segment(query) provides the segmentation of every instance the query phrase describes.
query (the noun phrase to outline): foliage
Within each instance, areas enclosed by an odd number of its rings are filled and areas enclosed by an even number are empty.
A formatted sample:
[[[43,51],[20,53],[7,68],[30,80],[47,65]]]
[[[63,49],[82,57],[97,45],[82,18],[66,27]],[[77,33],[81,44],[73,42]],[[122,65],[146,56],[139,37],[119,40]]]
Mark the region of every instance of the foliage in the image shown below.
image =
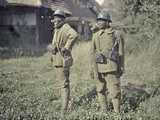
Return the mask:
[[[125,84],[129,82],[140,85],[146,85],[145,91],[146,90],[151,93],[151,97],[140,103],[140,104],[135,110],[131,110],[124,114],[123,107],[127,107],[123,104],[121,114],[116,114],[110,111],[105,114],[99,112],[99,108],[98,101],[96,96],[89,98],[85,96],[92,92],[97,81],[92,80],[89,76],[90,66],[90,55],[89,57],[90,49],[90,42],[86,43],[78,43],[73,49],[74,65],[71,70],[71,96],[69,113],[66,117],[66,119],[71,120],[103,120],[158,120],[160,117],[160,97],[158,92],[156,96],[152,96],[153,90],[160,85],[160,55],[159,57],[160,50],[159,46],[160,42],[159,38],[160,30],[159,0],[141,0],[142,5],[136,7],[138,0],[121,0],[121,21],[125,25],[134,26],[134,28],[130,28],[126,31],[125,35],[126,45],[126,71],[122,79],[122,84]],[[56,74],[54,73],[54,69],[50,62],[50,54],[45,54],[40,57],[25,57],[0,60],[0,119],[15,120],[56,120],[65,119],[60,117],[60,108],[61,106],[59,85],[55,78],[56,78]]]
[[[160,44],[159,33],[160,35],[160,17],[159,0],[122,0],[120,1],[121,5],[121,22],[125,25],[130,26],[134,26],[134,28],[130,28],[126,31],[125,35],[126,45],[126,71],[127,73],[125,77],[126,77],[128,81],[136,81],[148,83],[152,83],[153,84],[148,84],[149,86],[153,86],[157,84],[160,79],[159,78],[159,73],[160,65],[158,61],[160,60],[159,51],[160,53],[160,48],[158,47]]]

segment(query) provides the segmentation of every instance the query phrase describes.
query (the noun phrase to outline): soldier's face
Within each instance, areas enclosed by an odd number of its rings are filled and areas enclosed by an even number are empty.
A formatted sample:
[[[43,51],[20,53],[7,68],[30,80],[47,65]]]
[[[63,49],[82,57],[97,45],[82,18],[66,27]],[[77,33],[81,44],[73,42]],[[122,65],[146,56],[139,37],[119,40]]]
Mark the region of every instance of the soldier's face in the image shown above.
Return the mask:
[[[55,15],[54,19],[53,23],[54,21],[54,26],[55,28],[59,28],[63,25],[64,21],[64,19],[62,17],[56,16]]]
[[[106,26],[106,21],[102,20],[98,20],[97,22],[98,26],[100,29],[104,29]]]

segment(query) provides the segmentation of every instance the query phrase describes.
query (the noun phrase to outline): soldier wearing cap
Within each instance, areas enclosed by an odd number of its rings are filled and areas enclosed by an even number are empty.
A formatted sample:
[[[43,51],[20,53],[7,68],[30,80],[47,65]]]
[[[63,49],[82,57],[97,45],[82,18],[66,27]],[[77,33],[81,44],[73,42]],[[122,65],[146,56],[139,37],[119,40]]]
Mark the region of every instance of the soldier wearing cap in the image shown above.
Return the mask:
[[[119,79],[123,72],[124,68],[124,42],[122,34],[111,27],[111,21],[112,23],[111,17],[109,13],[103,13],[105,12],[98,14],[96,26],[99,28],[93,33],[91,52],[92,58],[92,70],[94,77],[98,82],[97,86],[98,100],[100,104],[100,107],[103,112],[107,112],[107,104],[106,104],[108,99],[111,99],[113,106],[115,112],[120,112],[120,99],[121,95],[120,84],[120,79]]]
[[[60,82],[61,88],[62,109],[62,115],[63,115],[67,112],[68,108],[68,105],[70,97],[70,82],[69,78],[70,72],[70,67],[72,66],[73,60],[71,52],[73,44],[77,37],[77,35],[76,31],[72,28],[71,29],[70,25],[64,22],[66,17],[64,12],[60,10],[56,10],[54,13],[54,20],[52,21],[54,24],[54,35],[53,39],[52,44],[49,48],[49,51],[52,52],[53,57],[52,61],[55,68],[56,74],[57,75],[56,77],[59,82]]]

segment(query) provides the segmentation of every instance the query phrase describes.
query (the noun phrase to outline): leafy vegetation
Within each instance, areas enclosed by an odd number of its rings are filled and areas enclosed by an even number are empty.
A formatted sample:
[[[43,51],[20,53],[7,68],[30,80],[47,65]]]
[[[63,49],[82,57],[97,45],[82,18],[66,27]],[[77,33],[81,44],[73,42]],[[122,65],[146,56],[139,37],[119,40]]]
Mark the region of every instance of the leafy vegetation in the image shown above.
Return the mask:
[[[121,114],[116,114],[110,111],[105,114],[100,113],[97,98],[96,96],[87,97],[93,90],[97,81],[92,80],[89,75],[90,65],[89,63],[90,59],[89,52],[90,46],[90,42],[86,43],[78,43],[73,49],[74,63],[75,63],[71,70],[71,96],[69,113],[66,117],[66,119],[71,120],[141,120],[160,120],[160,93],[156,93],[156,96],[152,96],[152,91],[154,89],[160,85],[160,55],[159,57],[160,49],[159,47],[160,43],[159,37],[160,31],[160,16],[159,7],[160,5],[159,0],[140,0],[141,4],[137,4],[137,0],[121,0],[121,8],[120,19],[123,24],[129,26],[134,26],[134,28],[130,28],[125,32],[126,48],[126,71],[124,75],[122,80],[122,84],[131,83],[141,85],[146,85],[145,89],[151,96],[147,99],[140,103],[140,105],[133,110],[132,109],[126,113],[122,110],[127,105],[125,104],[123,105]],[[60,109],[61,105],[60,98],[60,91],[58,83],[55,78],[56,78],[56,74],[54,73],[54,69],[50,61],[50,56],[47,52],[43,56],[39,57],[26,57],[7,59],[0,60],[0,119],[15,120],[54,120],[65,119],[60,117]]]

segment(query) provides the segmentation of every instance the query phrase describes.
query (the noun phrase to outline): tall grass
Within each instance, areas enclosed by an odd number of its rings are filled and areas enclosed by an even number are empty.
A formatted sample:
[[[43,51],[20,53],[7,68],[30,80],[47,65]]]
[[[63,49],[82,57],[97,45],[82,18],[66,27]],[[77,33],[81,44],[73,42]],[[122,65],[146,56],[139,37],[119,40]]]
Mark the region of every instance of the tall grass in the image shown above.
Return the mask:
[[[65,119],[60,117],[60,111],[61,105],[59,83],[56,79],[56,75],[54,71],[54,67],[50,61],[50,56],[47,52],[38,57],[31,56],[33,57],[26,56],[14,58],[6,59],[0,59],[0,119],[13,120],[56,120]],[[136,17],[130,14],[132,8],[133,4],[129,4],[132,6],[125,6],[127,9],[126,15],[122,14],[123,16],[120,17],[122,22],[127,25],[135,25],[135,30],[130,29],[125,33],[126,49],[125,64],[126,70],[124,75],[122,78],[122,85],[124,84],[131,83],[141,85],[146,85],[146,89],[148,92],[152,92],[154,88],[160,85],[160,57],[159,55],[160,51],[159,44],[160,46],[159,33],[159,18],[157,12],[157,7],[154,3],[159,1],[152,2],[154,1],[143,0],[145,4],[144,5],[142,11],[138,13]],[[66,119],[71,120],[160,120],[160,96],[152,96],[141,103],[139,107],[126,113],[122,110],[121,114],[116,114],[110,111],[105,114],[99,112],[99,106],[95,92],[95,86],[97,81],[91,79],[89,74],[90,72],[90,42],[82,42],[76,44],[73,49],[74,66],[71,69],[71,74],[70,78],[71,84],[71,97],[69,107],[69,113],[66,117]],[[156,14],[156,19],[151,19],[155,16]],[[135,3],[136,2],[130,1],[131,2]]]
[[[58,85],[58,81],[56,81],[55,76],[54,69],[50,61],[50,55],[46,53],[44,56],[38,57],[25,57],[8,59],[4,60],[0,60],[0,117],[13,120],[21,119],[34,120],[57,120],[61,119],[60,114],[61,101],[60,100],[60,90]],[[87,43],[78,43],[73,49],[74,65],[71,69],[71,75],[70,79],[71,83],[71,98],[70,102],[69,113],[66,117],[66,119],[71,120],[79,119],[80,120],[92,119],[117,120],[123,119],[124,120],[133,120],[131,119],[140,120],[138,119],[146,120],[155,119],[155,120],[159,118],[159,96],[149,99],[144,102],[134,111],[130,111],[124,114],[122,110],[121,115],[110,112],[103,114],[99,112],[99,106],[96,95],[95,97],[93,91],[95,87],[96,81],[92,80],[89,75],[90,65],[90,55],[89,57],[90,49],[90,42]],[[145,58],[147,54],[143,53],[134,59],[135,55],[127,55],[126,60],[126,72],[123,79],[126,81],[125,82],[139,83],[139,81],[148,85],[148,88],[157,84],[154,83],[158,83],[158,68],[156,74],[152,74],[154,73],[152,69],[155,68],[150,62],[148,63],[152,58],[147,59]],[[152,109],[156,110],[151,114]],[[141,64],[137,65],[140,61]]]

